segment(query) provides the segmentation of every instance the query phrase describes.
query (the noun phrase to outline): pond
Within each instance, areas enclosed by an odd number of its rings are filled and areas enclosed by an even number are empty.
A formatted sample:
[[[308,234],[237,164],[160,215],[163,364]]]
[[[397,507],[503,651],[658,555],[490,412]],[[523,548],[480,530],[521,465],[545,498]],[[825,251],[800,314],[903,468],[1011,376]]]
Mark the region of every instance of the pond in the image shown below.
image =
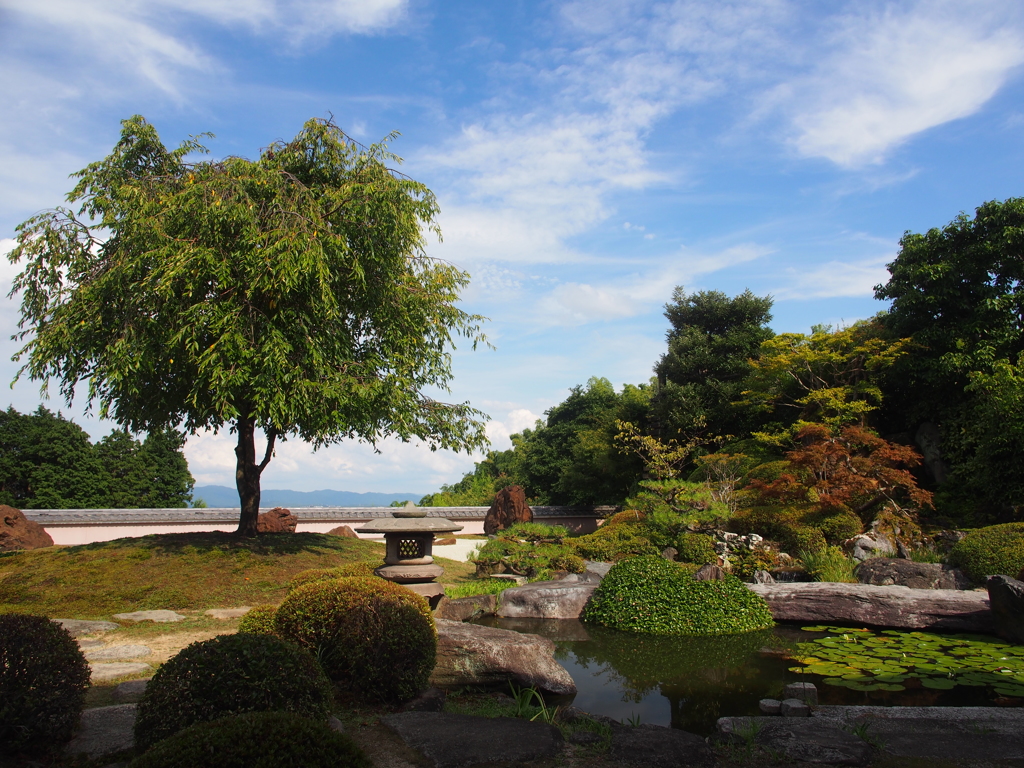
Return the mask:
[[[490,617],[479,623],[549,637],[557,644],[556,658],[570,672],[579,690],[572,704],[588,712],[621,720],[675,727],[704,735],[713,733],[718,717],[759,714],[758,703],[761,698],[782,698],[786,683],[811,681],[818,687],[820,703],[895,706],[1018,706],[1024,703],[1024,646],[1011,646],[993,637],[881,631],[834,627],[813,627],[813,631],[790,625],[742,635],[707,637],[673,637],[631,634],[570,620],[509,619]]]

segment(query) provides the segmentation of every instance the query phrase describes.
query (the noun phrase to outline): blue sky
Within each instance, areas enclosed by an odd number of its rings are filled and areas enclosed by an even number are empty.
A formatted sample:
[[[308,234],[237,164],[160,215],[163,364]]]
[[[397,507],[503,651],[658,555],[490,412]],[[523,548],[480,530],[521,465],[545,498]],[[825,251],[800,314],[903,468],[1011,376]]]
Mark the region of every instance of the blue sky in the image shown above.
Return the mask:
[[[455,350],[451,399],[469,402],[492,416],[489,433],[498,448],[593,375],[621,384],[646,382],[665,345],[663,307],[675,286],[775,296],[774,330],[806,332],[813,323],[846,324],[885,308],[871,297],[904,232],[938,227],[987,200],[1020,196],[1024,151],[1024,4],[1013,0],[893,2],[768,0],[527,2],[392,0],[0,0],[0,250],[9,250],[17,223],[63,201],[69,174],[108,153],[119,135],[119,120],[138,112],[155,124],[167,144],[210,130],[212,154],[254,156],[272,140],[291,138],[308,117],[330,115],[354,137],[366,143],[400,130],[392,149],[405,158],[404,171],[438,193],[444,239],[429,249],[473,274],[464,309],[486,315],[494,350]],[[264,488],[429,492],[471,470],[473,458],[387,441],[378,453],[349,442],[315,453],[289,440],[264,473]],[[185,451],[199,483],[233,484],[233,437],[223,433],[190,437]],[[9,402],[23,412],[39,405],[38,385],[22,380],[10,390]],[[111,427],[56,399],[48,401],[99,438]],[[0,341],[0,377],[14,378],[13,342]],[[19,304],[0,300],[3,327],[14,332]],[[17,268],[3,263],[0,280],[8,286]]]

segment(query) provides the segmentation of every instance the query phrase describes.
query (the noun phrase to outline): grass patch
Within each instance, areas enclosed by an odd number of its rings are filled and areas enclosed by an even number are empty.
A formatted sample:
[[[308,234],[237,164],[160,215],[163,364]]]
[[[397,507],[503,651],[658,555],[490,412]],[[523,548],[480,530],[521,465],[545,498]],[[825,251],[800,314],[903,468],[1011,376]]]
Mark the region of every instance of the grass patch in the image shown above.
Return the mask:
[[[27,613],[66,618],[109,619],[112,614],[152,609],[193,610],[279,602],[286,596],[288,580],[297,572],[309,568],[333,567],[360,561],[383,563],[383,543],[314,533],[265,534],[254,538],[241,538],[225,532],[192,532],[154,535],[82,545],[0,553],[0,613]],[[445,568],[444,584],[467,581],[475,571],[473,565],[438,557],[437,562]],[[168,632],[167,624],[154,626]],[[148,631],[141,627],[137,631],[141,636]]]
[[[491,594],[500,594],[506,589],[516,586],[515,582],[507,579],[491,579],[474,579],[465,581],[445,587],[445,595],[451,599]]]

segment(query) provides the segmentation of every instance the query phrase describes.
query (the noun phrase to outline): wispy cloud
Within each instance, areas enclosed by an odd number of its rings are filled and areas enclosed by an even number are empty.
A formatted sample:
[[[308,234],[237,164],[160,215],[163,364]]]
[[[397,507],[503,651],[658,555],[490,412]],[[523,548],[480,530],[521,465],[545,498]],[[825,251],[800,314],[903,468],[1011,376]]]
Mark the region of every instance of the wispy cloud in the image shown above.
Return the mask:
[[[772,290],[771,293],[777,300],[834,298],[845,297],[869,297],[873,295],[874,286],[886,282],[890,276],[885,265],[893,260],[893,255],[873,257],[851,262],[831,261],[808,270],[787,269],[787,274],[792,278],[789,282]]]

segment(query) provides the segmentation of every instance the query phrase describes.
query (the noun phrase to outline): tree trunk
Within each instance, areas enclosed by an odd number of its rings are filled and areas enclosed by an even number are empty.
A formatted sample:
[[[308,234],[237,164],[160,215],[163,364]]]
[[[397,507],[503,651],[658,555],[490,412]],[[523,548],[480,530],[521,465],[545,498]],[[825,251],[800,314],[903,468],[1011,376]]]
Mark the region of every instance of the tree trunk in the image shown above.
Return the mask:
[[[277,432],[270,430],[267,434],[268,442],[265,457],[260,464],[256,464],[255,440],[255,420],[246,413],[239,416],[236,425],[238,440],[235,450],[236,454],[236,487],[239,494],[241,510],[237,535],[249,537],[256,536],[261,493],[260,484],[261,473],[271,459]]]

